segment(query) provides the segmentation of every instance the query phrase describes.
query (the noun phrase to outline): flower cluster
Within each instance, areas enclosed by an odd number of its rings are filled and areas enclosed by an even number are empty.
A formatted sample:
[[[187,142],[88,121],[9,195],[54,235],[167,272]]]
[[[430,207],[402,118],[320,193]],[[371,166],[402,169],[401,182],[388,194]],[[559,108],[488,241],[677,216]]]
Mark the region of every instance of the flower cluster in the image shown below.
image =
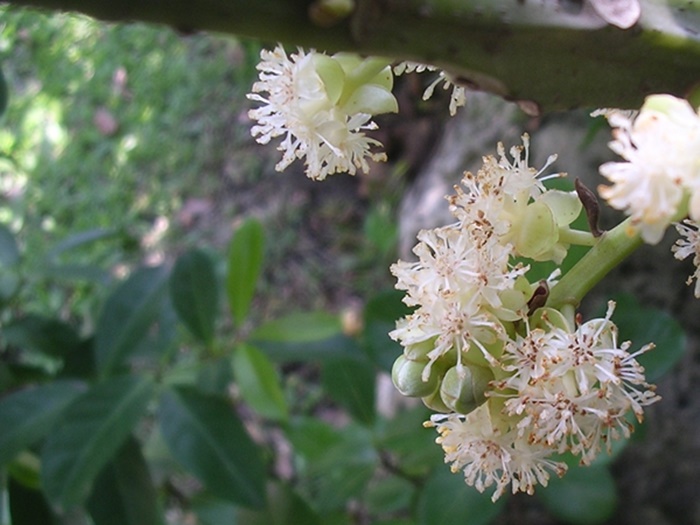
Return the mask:
[[[424,91],[422,98],[426,100],[432,96],[436,87],[441,83],[443,84],[443,89],[447,90],[452,87],[450,99],[449,110],[451,116],[455,115],[458,108],[466,105],[466,88],[455,83],[454,78],[448,73],[433,66],[412,62],[403,62],[394,67],[394,71],[396,75],[415,72],[420,73],[426,71],[438,71],[436,78],[432,81]]]
[[[321,53],[299,51],[288,56],[280,45],[272,51],[263,50],[258,68],[260,76],[247,97],[263,105],[249,112],[249,117],[258,123],[250,130],[258,142],[264,144],[279,136],[284,136],[279,148],[283,153],[282,159],[275,167],[280,172],[295,160],[305,158],[307,177],[321,181],[331,174],[342,172],[353,174],[359,169],[366,173],[369,169],[368,159],[375,161],[386,160],[386,155],[372,150],[382,145],[377,140],[367,137],[364,131],[376,129],[376,125],[371,119],[373,115],[397,111],[397,103],[391,92],[394,77],[386,60],[370,58],[364,60],[355,55],[341,54],[330,57]]]
[[[614,140],[609,144],[612,150],[624,158],[626,162],[611,162],[601,165],[600,173],[608,178],[612,185],[599,187],[599,194],[614,208],[626,211],[631,216],[632,232],[638,231],[646,243],[655,244],[660,241],[667,227],[675,220],[682,218],[688,210],[693,221],[700,220],[700,145],[700,117],[686,101],[669,95],[654,95],[647,98],[638,114],[627,112],[609,111],[605,113],[614,129]]]
[[[629,434],[628,412],[642,419],[642,407],[658,399],[635,357],[653,347],[649,345],[630,355],[628,343],[618,344],[616,327],[610,319],[614,308],[611,304],[605,317],[578,324],[552,308],[538,308],[532,296],[547,284],[528,282],[526,265],[513,263],[514,256],[561,262],[569,247],[561,237],[582,209],[574,195],[544,188],[542,171],[528,166],[528,138],[524,135],[522,147],[512,148],[510,161],[499,144],[499,157],[486,157],[476,176],[468,172],[448,202],[457,221],[449,226],[420,232],[415,250],[418,262],[398,262],[390,268],[397,278],[397,288],[407,291],[403,302],[417,309],[401,321],[390,335],[404,346],[403,355],[396,360],[391,377],[402,394],[421,398],[426,405],[438,412],[427,425],[437,427],[440,442],[453,471],[463,471],[466,482],[480,490],[495,485],[494,501],[510,486],[513,491],[533,492],[536,484],[546,485],[551,473],[562,475],[567,467],[553,455],[571,451],[586,465],[601,451],[601,444]]]

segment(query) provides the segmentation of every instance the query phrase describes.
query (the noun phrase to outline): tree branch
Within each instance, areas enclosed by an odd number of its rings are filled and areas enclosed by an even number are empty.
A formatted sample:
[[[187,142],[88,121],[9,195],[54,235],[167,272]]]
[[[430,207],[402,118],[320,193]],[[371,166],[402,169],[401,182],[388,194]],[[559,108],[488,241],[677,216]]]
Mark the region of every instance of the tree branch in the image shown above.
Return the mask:
[[[309,15],[310,0],[13,0],[12,5],[81,12],[108,21],[143,21],[167,24],[184,33],[202,30],[226,33],[335,52],[350,51],[434,64],[450,72],[464,84],[522,102],[531,112],[567,109],[575,107],[639,107],[646,94],[663,92],[688,97],[700,77],[700,0],[685,1],[641,0],[642,16],[636,25],[626,30],[610,26],[585,2],[547,0],[358,0],[351,15],[330,27],[322,27],[313,23]]]

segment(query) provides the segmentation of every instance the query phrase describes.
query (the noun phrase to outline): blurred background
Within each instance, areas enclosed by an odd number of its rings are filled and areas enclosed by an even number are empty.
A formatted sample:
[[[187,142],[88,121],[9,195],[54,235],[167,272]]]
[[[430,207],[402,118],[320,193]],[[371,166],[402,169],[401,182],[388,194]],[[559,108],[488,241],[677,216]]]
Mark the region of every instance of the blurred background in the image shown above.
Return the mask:
[[[264,510],[248,511],[237,494],[228,501],[212,477],[155,428],[166,409],[148,406],[132,436],[140,448],[153,488],[153,504],[164,523],[218,525],[237,523],[439,525],[597,523],[700,524],[700,450],[697,345],[700,311],[684,282],[691,269],[669,257],[670,238],[659,247],[645,248],[603,283],[583,307],[584,318],[600,311],[608,297],[619,298],[622,335],[640,346],[652,338],[671,350],[652,369],[664,400],[649,410],[649,424],[592,470],[578,469],[534,498],[522,495],[491,503],[448,472],[432,431],[420,426],[430,413],[395,394],[387,374],[401,349],[385,335],[405,312],[387,267],[398,258],[408,258],[418,230],[450,221],[444,199],[465,169],[476,170],[498,141],[516,145],[523,130],[532,134],[533,166],[540,167],[551,153],[561,154],[554,168],[581,177],[593,189],[601,182],[596,167],[611,158],[608,125],[582,111],[539,118],[527,117],[514,105],[476,93],[454,119],[447,116],[448,91],[422,102],[427,76],[403,76],[396,87],[401,113],[376,119],[390,161],[356,177],[337,175],[320,184],[306,179],[299,164],[276,174],[276,145],[260,146],[250,137],[247,94],[254,81],[261,43],[210,34],[182,35],[162,26],[103,24],[85,17],[31,12],[0,6],[0,62],[10,100],[0,124],[0,222],[3,226],[1,268],[0,397],[64,378],[70,359],[47,351],[64,328],[86,345],[99,336],[116,295],[135,293],[133,278],[144,268],[186,269],[212,276],[213,288],[229,288],[233,249],[254,250],[234,234],[247,229],[251,219],[264,234],[256,289],[240,319],[236,319],[235,292],[228,291],[228,307],[215,304],[209,320],[198,326],[178,304],[177,291],[170,285],[176,312],[166,304],[142,331],[145,339],[156,333],[168,350],[133,351],[125,365],[132,376],[155,375],[158,386],[183,385],[231,401],[263,458],[269,506]],[[71,499],[43,487],[31,458],[43,457],[46,435],[27,440],[27,457],[8,453],[4,460],[1,524],[78,523],[149,524],[151,518],[102,516],[98,483],[89,482],[89,502],[70,512],[55,503]],[[68,376],[99,383],[99,367]],[[165,336],[163,311],[180,318]],[[235,372],[252,368],[253,386]],[[39,500],[43,515],[26,511]],[[605,216],[608,226],[620,217]]]

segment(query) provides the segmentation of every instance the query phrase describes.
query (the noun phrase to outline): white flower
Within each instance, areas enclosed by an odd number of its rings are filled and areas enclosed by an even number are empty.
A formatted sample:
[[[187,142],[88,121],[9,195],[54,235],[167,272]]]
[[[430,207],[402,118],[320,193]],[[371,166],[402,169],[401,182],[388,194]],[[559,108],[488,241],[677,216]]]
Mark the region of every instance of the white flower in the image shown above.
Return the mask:
[[[682,238],[678,239],[672,248],[675,259],[683,260],[691,255],[693,256],[693,263],[696,268],[695,272],[687,279],[686,284],[689,285],[695,280],[694,296],[700,298],[700,232],[699,230],[700,226],[697,222],[690,219],[686,219],[680,223],[675,224],[676,229]]]
[[[445,463],[451,463],[451,471],[456,472],[463,471],[465,482],[481,492],[493,485],[497,486],[491,500],[496,501],[510,485],[512,493],[523,492],[533,495],[536,484],[547,486],[551,471],[560,477],[567,471],[566,464],[548,459],[553,451],[542,445],[529,443],[512,430],[507,430],[507,421],[494,421],[488,401],[465,416],[454,414],[432,416],[425,426],[436,427],[440,435],[436,440],[445,451]]]
[[[692,193],[690,216],[700,220],[700,118],[686,101],[667,95],[656,95],[648,97],[637,116],[628,112],[608,112],[606,116],[615,128],[614,139],[610,144],[611,149],[624,158],[627,162],[610,162],[600,166],[600,172],[612,182],[613,186],[599,186],[599,193],[614,208],[624,210],[631,216],[634,230],[638,230],[646,243],[657,244],[679,210],[685,196]]]
[[[643,416],[643,407],[658,400],[653,388],[645,382],[643,369],[636,360],[637,356],[653,348],[648,344],[634,354],[629,353],[629,341],[618,346],[616,326],[610,321],[615,306],[611,300],[605,318],[591,320],[571,332],[550,322],[546,329],[536,328],[508,343],[502,356],[503,370],[512,374],[497,385],[506,397],[505,410],[508,415],[521,418],[517,426],[520,435],[532,443],[541,443],[560,453],[568,451],[580,456],[583,464],[588,464],[595,458],[604,442],[609,448],[611,440],[629,436],[630,426],[625,417],[630,410],[640,422]]]
[[[272,51],[261,51],[261,63],[256,67],[260,72],[259,81],[254,84],[248,98],[263,105],[248,112],[250,118],[258,122],[250,131],[258,142],[264,144],[279,136],[284,137],[278,148],[284,155],[275,168],[280,172],[296,159],[305,158],[307,176],[313,179],[322,180],[329,175],[340,172],[355,174],[358,169],[366,173],[369,169],[368,159],[375,161],[386,160],[386,154],[373,152],[372,148],[382,146],[377,140],[367,137],[363,131],[376,129],[376,124],[370,120],[372,115],[359,111],[352,111],[339,103],[344,81],[343,63],[315,52],[306,53],[300,49],[297,54],[287,55],[280,45]],[[391,108],[391,97],[382,86],[373,85],[373,89],[356,92],[375,97],[367,104],[363,105],[361,100],[351,99],[355,107],[383,106]]]
[[[394,71],[396,75],[400,75],[404,73],[431,71],[438,71],[438,75],[424,91],[422,98],[427,101],[433,95],[435,87],[443,82],[443,89],[447,90],[452,86],[452,91],[450,99],[449,109],[451,117],[455,115],[459,107],[463,107],[466,103],[466,88],[457,84],[452,76],[448,73],[433,66],[408,61],[401,63],[394,67]]]

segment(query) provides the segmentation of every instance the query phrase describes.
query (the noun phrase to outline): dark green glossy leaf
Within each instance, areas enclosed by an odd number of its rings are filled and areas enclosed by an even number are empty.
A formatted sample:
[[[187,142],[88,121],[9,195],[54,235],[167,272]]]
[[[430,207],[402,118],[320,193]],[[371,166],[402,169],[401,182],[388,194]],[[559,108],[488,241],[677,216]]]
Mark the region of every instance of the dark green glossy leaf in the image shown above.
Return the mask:
[[[96,385],[76,399],[65,411],[60,424],[49,436],[42,450],[42,481],[46,495],[57,507],[68,508],[80,504],[88,497],[93,480],[124,442],[143,413],[153,393],[153,382],[145,377],[123,376],[109,379]]]
[[[98,318],[95,335],[96,356],[97,365],[102,375],[109,375],[123,365],[126,358],[146,336],[149,329],[160,312],[167,272],[162,266],[155,268],[145,268],[137,271],[114,291],[107,300]]]
[[[56,521],[48,503],[40,491],[31,489],[9,478],[8,487],[9,506],[12,525],[55,525]]]
[[[264,245],[264,232],[262,226],[257,220],[248,219],[234,234],[229,247],[227,281],[226,285],[229,304],[235,325],[240,326],[246,317],[256,288],[258,277],[262,268]]]
[[[365,307],[364,314],[365,327],[363,336],[364,343],[368,353],[375,363],[385,371],[390,373],[394,362],[402,353],[402,347],[388,336],[390,331],[394,330],[397,320],[409,314],[412,310],[402,302],[403,292],[396,290],[389,290],[372,297]]]
[[[105,466],[96,479],[87,506],[95,525],[158,525],[163,523],[162,515],[157,502],[157,493],[152,483],[149,471],[137,440],[130,436],[122,446],[112,460]]]
[[[0,266],[8,267],[13,266],[19,263],[21,257],[19,249],[15,238],[11,231],[4,225],[0,223]]]
[[[366,424],[373,423],[375,416],[375,395],[376,373],[374,366],[369,360],[360,356],[353,358],[340,358],[331,360],[325,363],[322,372],[322,385],[331,398],[348,410],[355,419]]]
[[[604,466],[596,467],[572,467],[562,478],[553,477],[546,488],[538,487],[536,494],[552,514],[563,521],[576,525],[592,525],[606,522],[613,514],[617,505],[617,493],[614,480],[608,469]]]
[[[259,508],[264,505],[265,470],[257,446],[253,443],[228,400],[222,396],[206,395],[188,387],[171,388],[163,395],[159,416],[163,436],[175,458],[201,480],[210,492],[217,497],[245,505]]]
[[[241,396],[251,408],[264,417],[277,421],[285,421],[288,417],[288,408],[276,369],[267,357],[252,345],[241,344],[235,351],[232,358],[233,371]]]
[[[496,503],[492,502],[489,493],[480,493],[475,489],[465,484],[463,475],[459,473],[455,474],[451,473],[448,467],[443,465],[434,471],[420,493],[417,506],[417,521],[419,525],[487,525],[500,513],[508,495],[502,496]]]
[[[686,343],[686,334],[676,319],[666,312],[652,307],[644,307],[632,296],[628,294],[620,294],[614,298],[617,306],[611,320],[619,327],[620,341],[632,340],[631,352],[652,341],[656,345],[654,349],[638,357],[638,361],[645,369],[647,381],[652,382],[658,381],[662,377],[677,363],[684,354]]]
[[[18,391],[0,398],[0,454],[0,466],[13,459],[17,453],[34,444],[47,435],[64,410],[86,388],[81,383],[69,381],[58,381],[51,383]]]
[[[180,318],[194,335],[205,343],[210,344],[213,339],[218,309],[218,284],[213,261],[206,253],[200,250],[191,250],[178,258],[170,277],[170,291],[173,305]]]
[[[241,509],[237,514],[236,525],[321,525],[321,519],[300,496],[293,492],[288,486],[276,483],[269,483],[267,487],[267,496],[268,506],[262,511],[256,511]]]
[[[23,349],[37,351],[53,357],[62,357],[77,349],[81,343],[80,337],[73,327],[57,319],[30,314],[20,319],[15,320],[7,324],[3,329],[3,338],[10,344]]]

